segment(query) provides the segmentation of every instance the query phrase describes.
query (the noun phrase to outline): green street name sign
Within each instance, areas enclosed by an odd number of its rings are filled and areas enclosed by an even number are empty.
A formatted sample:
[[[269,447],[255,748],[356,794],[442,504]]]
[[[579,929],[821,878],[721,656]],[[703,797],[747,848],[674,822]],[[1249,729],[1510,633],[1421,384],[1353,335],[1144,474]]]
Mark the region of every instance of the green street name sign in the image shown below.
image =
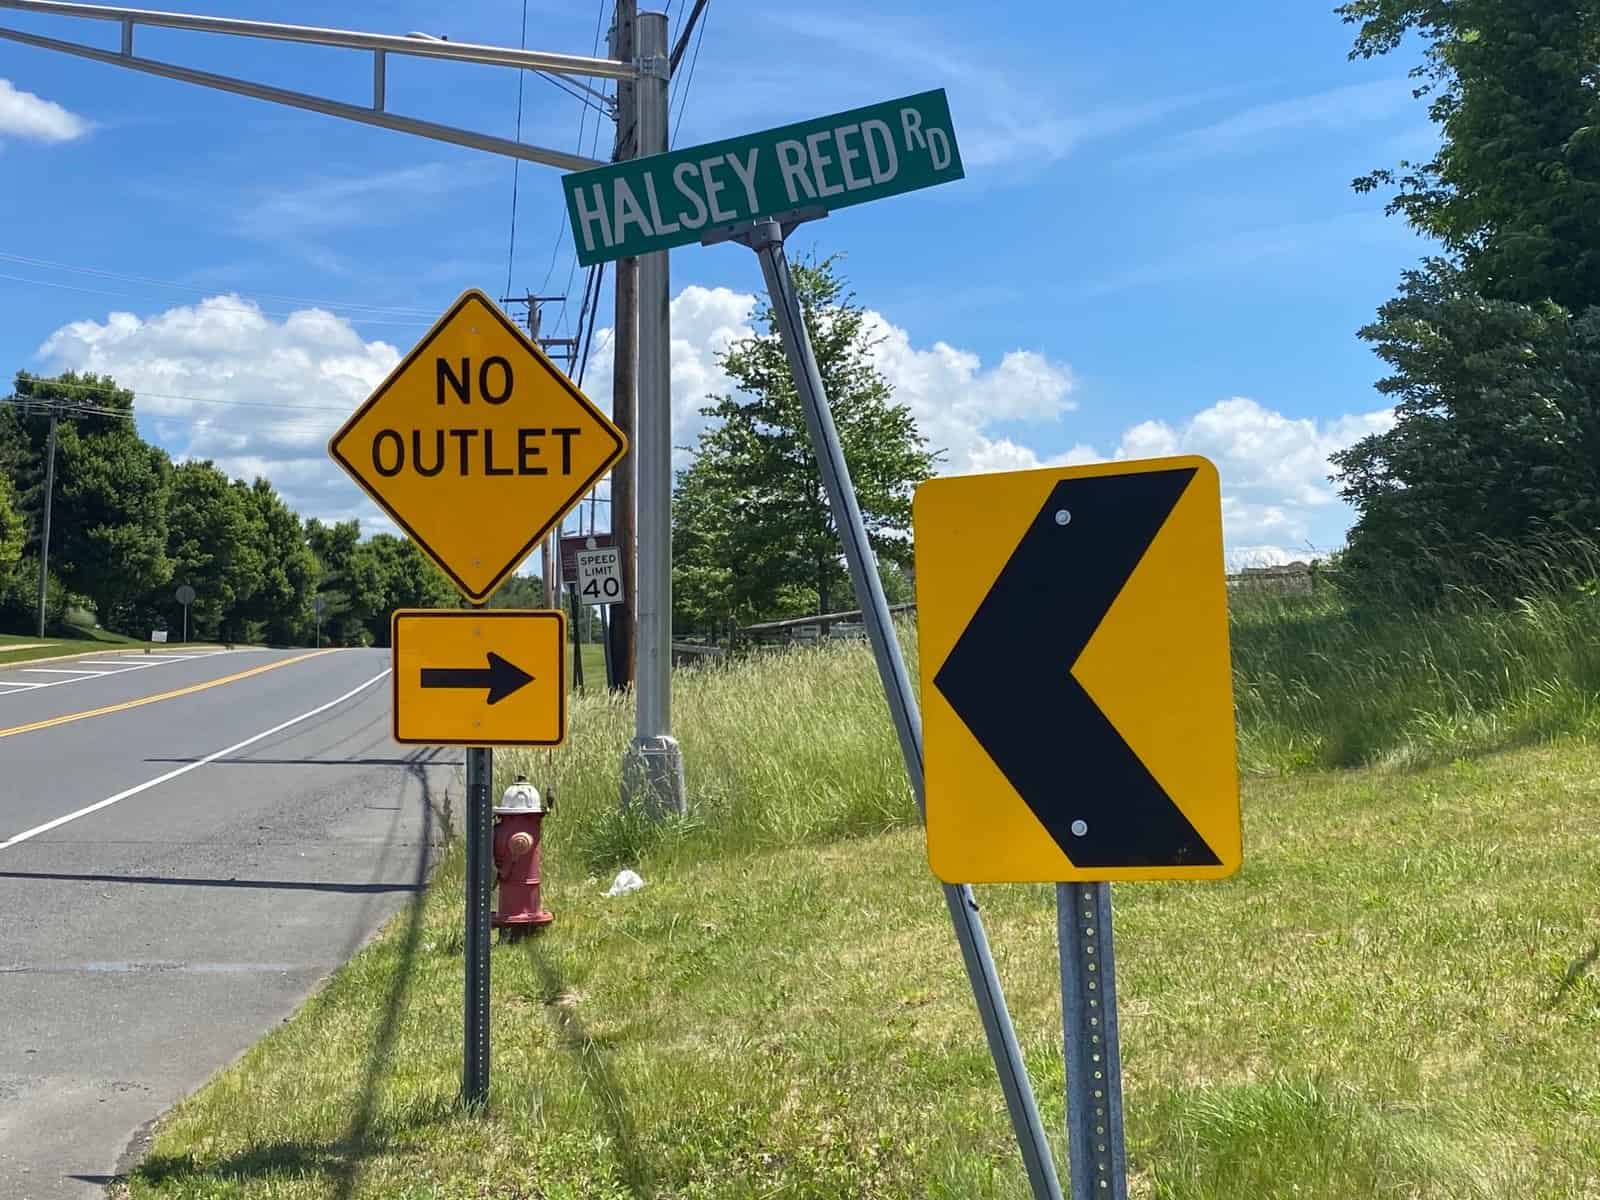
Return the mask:
[[[562,181],[580,264],[586,266],[701,240],[711,230],[804,207],[842,208],[962,178],[964,174],[944,91],[940,89],[762,132],[566,175]]]

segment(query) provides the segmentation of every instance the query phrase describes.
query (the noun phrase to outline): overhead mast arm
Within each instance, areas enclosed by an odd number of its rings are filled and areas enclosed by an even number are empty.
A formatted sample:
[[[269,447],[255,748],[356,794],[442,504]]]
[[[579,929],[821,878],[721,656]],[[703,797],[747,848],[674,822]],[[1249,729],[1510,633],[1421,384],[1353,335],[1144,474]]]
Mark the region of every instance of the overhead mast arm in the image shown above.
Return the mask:
[[[424,36],[402,36],[50,0],[0,0],[0,9],[114,22],[121,25],[120,51],[113,51],[0,26],[0,38],[184,82],[511,157],[540,163],[571,171],[602,165],[599,161],[577,154],[530,145],[486,133],[394,114],[386,110],[386,55],[396,54],[625,81],[638,77],[636,64],[611,59],[445,41]],[[373,101],[368,107],[134,55],[134,28],[141,25],[368,51],[373,54]]]

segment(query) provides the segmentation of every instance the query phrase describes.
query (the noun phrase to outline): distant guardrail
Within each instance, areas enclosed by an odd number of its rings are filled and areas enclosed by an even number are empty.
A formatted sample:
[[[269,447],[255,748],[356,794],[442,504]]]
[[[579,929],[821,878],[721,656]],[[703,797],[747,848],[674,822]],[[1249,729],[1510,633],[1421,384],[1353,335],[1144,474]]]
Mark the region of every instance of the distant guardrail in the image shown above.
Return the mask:
[[[1308,594],[1320,583],[1331,582],[1337,573],[1323,568],[1315,568],[1309,563],[1297,561],[1289,564],[1245,569],[1227,574],[1227,587],[1234,591],[1257,591],[1291,595]]]
[[[808,643],[824,640],[865,640],[866,631],[862,610],[856,609],[758,623],[738,628],[737,633],[740,641],[757,644],[774,644],[795,642]],[[914,602],[888,606],[891,615],[915,612],[917,607]]]

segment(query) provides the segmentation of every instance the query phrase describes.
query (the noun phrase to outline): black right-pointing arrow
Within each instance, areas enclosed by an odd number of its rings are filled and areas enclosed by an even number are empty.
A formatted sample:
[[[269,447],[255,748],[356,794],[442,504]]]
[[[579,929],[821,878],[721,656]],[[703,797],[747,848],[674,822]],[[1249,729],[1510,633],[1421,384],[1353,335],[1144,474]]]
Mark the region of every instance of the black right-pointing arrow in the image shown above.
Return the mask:
[[[1216,865],[1221,861],[1070,672],[1072,667],[1189,484],[1193,468],[1069,479],[1057,483],[933,681],[1070,861],[1078,867]],[[1167,702],[1178,707],[1188,699],[1174,694]]]
[[[487,652],[487,668],[422,668],[420,684],[423,689],[488,689],[487,703],[491,706],[513,694],[535,678],[531,675],[494,652]]]

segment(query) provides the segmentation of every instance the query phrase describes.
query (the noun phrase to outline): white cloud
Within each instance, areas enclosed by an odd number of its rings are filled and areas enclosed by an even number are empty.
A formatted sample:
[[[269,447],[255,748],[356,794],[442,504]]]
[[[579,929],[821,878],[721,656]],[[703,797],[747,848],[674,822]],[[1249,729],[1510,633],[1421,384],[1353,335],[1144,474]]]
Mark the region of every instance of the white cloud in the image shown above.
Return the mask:
[[[68,142],[82,136],[89,130],[89,123],[58,104],[17,88],[8,79],[0,78],[0,137],[8,136],[48,143]]]
[[[1055,458],[1043,458],[1025,446],[1006,444],[1007,452],[978,470],[1026,469],[1041,466],[1198,454],[1216,463],[1223,486],[1223,518],[1230,559],[1240,559],[1248,565],[1265,565],[1306,557],[1311,549],[1332,550],[1348,524],[1349,514],[1329,480],[1331,455],[1362,437],[1393,427],[1392,409],[1347,415],[1328,421],[1288,417],[1247,397],[1233,397],[1214,403],[1180,424],[1151,419],[1129,427],[1109,453],[1082,444]]]
[[[867,333],[876,340],[875,362],[894,390],[895,399],[909,407],[932,448],[948,453],[945,469],[959,472],[992,469],[1025,450],[992,430],[997,423],[1052,423],[1076,406],[1069,396],[1074,384],[1068,367],[1032,350],[1013,350],[987,370],[977,354],[939,342],[921,349],[913,345],[910,333],[870,309],[866,315]],[[709,397],[731,393],[736,387],[716,361],[731,343],[752,334],[757,298],[752,294],[690,285],[673,300],[672,403],[678,466],[686,465],[691,447],[708,422],[701,412]],[[598,331],[585,378],[585,390],[608,410],[612,386],[611,329]]]
[[[326,457],[325,440],[399,360],[400,351],[386,342],[365,340],[347,320],[319,309],[304,309],[279,319],[231,293],[144,318],[124,312],[62,326],[38,352],[45,369],[106,373],[135,390],[144,427],[177,457],[210,458],[236,477],[266,475],[298,512],[331,520],[359,516],[370,532],[390,526]],[[1129,426],[1109,450],[1059,436],[1062,420],[1077,408],[1068,366],[1033,350],[1013,350],[987,366],[976,353],[940,341],[918,347],[908,331],[869,311],[877,364],[934,448],[948,451],[941,471],[967,473],[1188,453],[1204,454],[1218,464],[1224,486],[1224,518],[1230,557],[1253,565],[1304,556],[1309,542],[1328,549],[1339,541],[1350,516],[1327,479],[1329,454],[1393,423],[1388,410],[1324,420],[1290,417],[1243,396],[1224,399],[1181,421],[1148,420]],[[757,297],[728,289],[688,286],[673,301],[672,399],[675,445],[691,446],[707,421],[699,412],[707,397],[734,390],[716,359],[731,343],[752,333]],[[584,389],[607,410],[611,395],[610,331],[598,333]],[[1042,455],[1030,442],[1069,443],[1063,452]]]
[[[671,303],[672,342],[671,359],[671,384],[674,445],[680,449],[676,460],[679,466],[685,465],[689,456],[685,448],[692,446],[707,422],[699,410],[708,403],[707,397],[732,392],[735,386],[717,364],[717,358],[730,344],[755,332],[749,321],[756,305],[756,296],[722,287],[710,288],[693,285],[685,287]],[[609,414],[613,391],[613,329],[597,330],[583,382],[584,392]]]
[[[238,295],[225,295],[144,318],[116,311],[101,322],[82,320],[57,329],[40,348],[39,354],[52,372],[70,369],[109,375],[136,392],[137,412],[163,445],[177,457],[210,458],[233,476],[268,476],[293,507],[305,514],[337,519],[360,515],[369,528],[380,528],[378,514],[325,456],[326,439],[400,360],[397,348],[383,341],[365,341],[346,320],[319,309],[304,309],[277,320]]]

